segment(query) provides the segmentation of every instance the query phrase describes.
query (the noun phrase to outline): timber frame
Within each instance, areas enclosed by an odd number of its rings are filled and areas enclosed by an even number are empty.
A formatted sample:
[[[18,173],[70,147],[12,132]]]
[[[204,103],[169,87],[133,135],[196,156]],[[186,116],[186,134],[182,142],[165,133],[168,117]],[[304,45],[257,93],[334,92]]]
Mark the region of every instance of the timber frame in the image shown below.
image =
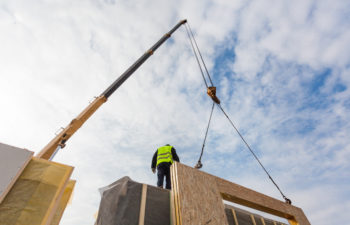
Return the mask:
[[[311,225],[301,208],[291,205],[276,199],[252,190],[231,182],[198,170],[188,166],[175,162],[171,167],[172,191],[171,189],[172,217],[172,225],[196,225],[200,224],[217,225],[228,225],[224,209],[223,199],[235,203],[280,217],[287,219],[291,225]]]

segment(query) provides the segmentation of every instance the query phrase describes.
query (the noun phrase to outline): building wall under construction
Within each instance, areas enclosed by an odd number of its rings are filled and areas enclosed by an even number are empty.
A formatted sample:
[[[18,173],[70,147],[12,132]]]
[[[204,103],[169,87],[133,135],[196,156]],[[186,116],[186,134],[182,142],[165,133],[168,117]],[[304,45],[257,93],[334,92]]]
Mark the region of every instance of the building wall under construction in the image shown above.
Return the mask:
[[[97,219],[95,225],[172,225],[170,214],[170,191],[156,187],[135,182],[128,177],[124,177],[119,180],[101,189],[101,194],[102,196]],[[235,207],[227,205],[225,205],[225,212],[228,224],[231,225],[284,225],[283,223],[277,222]],[[212,223],[209,220],[208,225],[221,225]]]

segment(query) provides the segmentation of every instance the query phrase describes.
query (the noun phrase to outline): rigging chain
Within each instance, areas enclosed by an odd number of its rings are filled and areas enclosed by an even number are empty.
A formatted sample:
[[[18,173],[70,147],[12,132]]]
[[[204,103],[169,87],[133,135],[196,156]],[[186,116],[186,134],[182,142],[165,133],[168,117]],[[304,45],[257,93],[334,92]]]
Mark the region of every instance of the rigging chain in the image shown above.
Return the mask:
[[[204,150],[206,140],[210,124],[215,103],[217,104],[223,113],[229,121],[229,122],[238,134],[248,149],[260,165],[267,175],[272,182],[276,187],[284,199],[287,204],[292,204],[291,200],[285,196],[278,186],[269,173],[265,168],[254,152],[231,120],[220,104],[220,100],[216,97],[216,89],[213,84],[212,80],[206,66],[192,31],[188,23],[185,24],[186,31],[192,47],[193,52],[195,56],[199,67],[201,72],[202,77],[206,86],[208,90],[208,95],[212,98],[213,102],[212,108],[203,143],[201,153],[199,159],[195,168],[199,169],[203,167],[202,166],[201,160]],[[208,85],[204,75],[203,70],[201,65],[197,54],[199,54],[202,63],[205,69],[207,75],[212,86],[208,88]],[[196,50],[194,46],[194,44],[196,46]]]

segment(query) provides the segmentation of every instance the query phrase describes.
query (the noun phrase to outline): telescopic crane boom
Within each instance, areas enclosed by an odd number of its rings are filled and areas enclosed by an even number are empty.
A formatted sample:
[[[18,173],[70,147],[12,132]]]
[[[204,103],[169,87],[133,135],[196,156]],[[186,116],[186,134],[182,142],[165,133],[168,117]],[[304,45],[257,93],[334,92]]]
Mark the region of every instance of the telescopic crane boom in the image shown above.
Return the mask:
[[[69,125],[65,128],[53,139],[39,152],[37,156],[44,159],[51,160],[60,148],[64,148],[67,141],[90,117],[102,104],[106,102],[111,95],[144,63],[169,37],[183,24],[187,23],[187,20],[182,20],[167,33],[147,51],[132,65],[98,97],[85,108],[76,118],[71,121]]]

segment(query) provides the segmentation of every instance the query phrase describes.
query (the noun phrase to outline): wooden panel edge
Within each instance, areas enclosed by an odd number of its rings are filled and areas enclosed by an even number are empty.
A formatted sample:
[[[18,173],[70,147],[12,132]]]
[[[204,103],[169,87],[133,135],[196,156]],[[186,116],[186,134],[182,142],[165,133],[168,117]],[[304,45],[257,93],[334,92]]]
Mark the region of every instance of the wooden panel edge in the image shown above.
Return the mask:
[[[283,202],[279,200],[263,194],[242,186],[220,178],[214,176],[216,180],[219,190],[223,199],[241,205],[264,212],[277,216],[281,217],[293,222],[297,224],[304,225],[310,225],[310,223],[305,215],[301,209],[297,207]]]
[[[175,220],[174,218],[175,225],[181,225],[182,223],[180,209],[180,204],[179,195],[178,191],[179,191],[177,175],[177,162],[174,162],[171,167],[172,188],[171,191],[173,192],[174,198],[174,204]]]
[[[48,225],[51,223],[52,219],[54,216],[59,203],[61,198],[68,183],[74,168],[70,166],[58,163],[53,162],[39,158],[35,157],[32,158],[37,158],[34,160],[44,161],[65,167],[67,168],[65,175],[64,175],[62,180],[57,189],[58,191],[56,192],[54,197],[53,200],[48,208],[47,212],[43,219],[41,224],[44,225]]]
[[[299,223],[297,221],[293,220],[288,220],[289,224],[292,225],[299,225]]]
[[[250,215],[253,225],[256,225],[256,222],[253,214],[250,214]]]
[[[55,215],[51,221],[50,225],[57,225],[59,224],[62,217],[67,206],[70,202],[72,197],[72,194],[74,190],[76,182],[76,180],[69,180],[64,190],[63,196],[61,198],[59,203],[58,208],[55,213]],[[68,195],[66,199],[64,195],[67,194],[68,192]],[[52,221],[57,217],[59,218],[55,221]]]
[[[231,207],[231,211],[232,211],[235,223],[235,225],[239,225],[238,222],[238,221],[235,210],[232,208]]]
[[[0,205],[2,202],[5,198],[8,193],[14,185],[16,181],[17,181],[19,177],[22,173],[25,168],[29,163],[32,159],[34,154],[35,153],[26,149],[23,149],[29,152],[30,152],[31,156],[27,158],[25,162],[24,162],[19,170],[15,176],[11,181],[10,183],[4,191],[0,196]]]
[[[174,188],[172,187],[170,191],[170,197],[169,195],[170,199],[170,225],[176,225],[176,220],[175,209],[176,211],[175,203],[175,199]],[[174,183],[174,182],[172,174],[171,176],[171,183],[173,187]],[[171,171],[170,169],[171,174],[173,173],[171,167]]]
[[[138,225],[144,225],[145,217],[146,200],[147,194],[147,184],[142,184],[142,190],[141,197],[140,208],[139,217],[139,221]]]

